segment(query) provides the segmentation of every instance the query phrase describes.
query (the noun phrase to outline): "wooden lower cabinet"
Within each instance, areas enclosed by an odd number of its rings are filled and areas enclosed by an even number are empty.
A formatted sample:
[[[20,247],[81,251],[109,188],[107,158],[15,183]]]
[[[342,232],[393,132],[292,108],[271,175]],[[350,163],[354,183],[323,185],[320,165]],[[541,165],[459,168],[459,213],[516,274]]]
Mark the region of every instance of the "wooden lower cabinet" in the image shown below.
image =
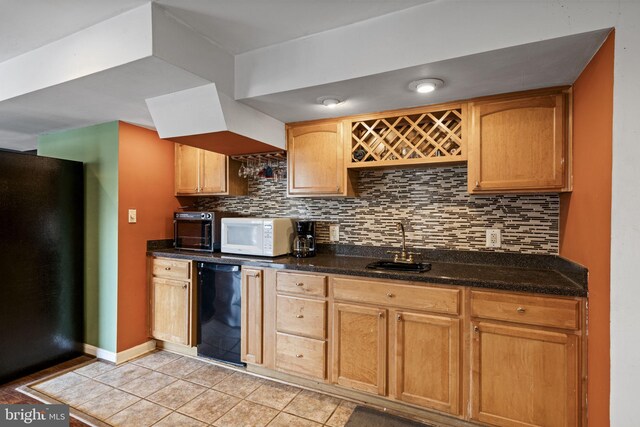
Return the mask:
[[[579,425],[579,406],[580,398],[578,389],[579,379],[579,337],[571,333],[559,332],[521,326],[514,326],[482,321],[472,322],[472,373],[471,384],[472,418],[480,422],[500,426],[528,426],[562,427]]]
[[[148,259],[149,309],[149,322],[150,334],[153,338],[163,341],[188,346],[196,346],[196,326],[197,304],[194,279],[194,265],[192,261],[167,258],[152,257]]]
[[[152,289],[151,308],[151,333],[153,337],[161,340],[184,345],[192,345],[191,334],[192,323],[190,298],[191,292],[191,284],[188,282],[154,277],[151,280]]]
[[[314,339],[277,332],[276,337],[276,368],[281,371],[318,379],[322,380],[325,378],[326,356],[326,342],[323,340]]]
[[[262,373],[310,387],[322,383],[322,390],[422,416],[439,412],[434,420],[445,415],[491,426],[584,426],[584,354],[583,343],[585,308],[583,299],[473,289],[443,285],[282,271],[243,268],[243,315],[242,356],[249,365],[261,365]]]
[[[241,360],[247,363],[261,364],[263,355],[263,297],[264,293],[263,280],[263,270],[250,268],[242,268],[241,273],[241,306],[242,310],[241,321]]]
[[[460,414],[459,403],[461,371],[460,354],[460,319],[412,312],[396,311],[391,321],[395,322],[394,341],[395,353],[392,359],[392,368],[395,373],[395,398],[405,402],[454,414]]]
[[[387,310],[382,308],[345,304],[340,304],[333,305],[333,362],[332,381],[337,384],[366,392],[382,395],[386,395],[387,333]]]

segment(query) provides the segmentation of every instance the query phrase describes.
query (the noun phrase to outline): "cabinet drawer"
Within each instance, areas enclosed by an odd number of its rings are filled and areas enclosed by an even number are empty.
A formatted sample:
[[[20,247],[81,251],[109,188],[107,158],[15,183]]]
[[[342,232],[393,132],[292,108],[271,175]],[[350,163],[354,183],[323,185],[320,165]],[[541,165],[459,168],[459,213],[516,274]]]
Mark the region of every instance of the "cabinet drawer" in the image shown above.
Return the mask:
[[[459,289],[438,288],[426,286],[403,285],[383,282],[376,282],[363,280],[342,278],[332,278],[333,295],[336,300],[341,300],[387,306],[395,306],[433,312],[449,314],[459,314],[459,297],[460,293]]]
[[[302,274],[295,273],[277,272],[277,283],[276,288],[278,292],[283,292],[302,295],[325,297],[326,295],[326,276]]]
[[[325,341],[289,335],[281,333],[277,333],[276,340],[276,368],[282,371],[320,379],[325,379],[325,365],[326,343]]]
[[[313,338],[322,339],[326,338],[326,302],[285,296],[277,296],[277,308],[276,323],[277,331],[306,336]]]
[[[190,268],[191,262],[183,260],[164,258],[154,258],[152,270],[154,276],[172,279],[191,280],[191,275]]]
[[[471,315],[476,317],[514,322],[533,325],[555,327],[567,329],[579,329],[580,325],[579,318],[579,300],[562,299],[487,292],[473,291],[471,295]]]

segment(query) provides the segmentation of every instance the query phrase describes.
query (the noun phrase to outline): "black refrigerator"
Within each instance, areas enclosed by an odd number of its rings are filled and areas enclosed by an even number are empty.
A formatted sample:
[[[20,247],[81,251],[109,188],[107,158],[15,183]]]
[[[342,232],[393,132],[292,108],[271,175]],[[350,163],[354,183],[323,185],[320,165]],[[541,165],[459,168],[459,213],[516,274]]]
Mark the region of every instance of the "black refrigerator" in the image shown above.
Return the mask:
[[[0,150],[0,384],[12,379],[80,355],[83,338],[83,264],[84,256],[83,241],[84,208],[83,163],[74,162]]]

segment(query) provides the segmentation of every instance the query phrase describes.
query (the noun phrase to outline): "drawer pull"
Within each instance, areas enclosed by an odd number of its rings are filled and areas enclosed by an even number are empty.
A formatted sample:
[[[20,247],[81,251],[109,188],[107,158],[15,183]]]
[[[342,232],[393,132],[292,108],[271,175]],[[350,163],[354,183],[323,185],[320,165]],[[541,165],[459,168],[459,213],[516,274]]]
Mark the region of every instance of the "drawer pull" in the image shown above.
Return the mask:
[[[171,270],[171,267],[165,267],[164,269],[168,271]]]
[[[390,292],[389,292],[385,295],[389,298],[393,298],[394,296],[394,294]]]
[[[296,358],[303,358],[303,354],[296,354]]]
[[[523,307],[519,307],[515,310],[519,313],[525,313],[526,309]]]
[[[298,282],[295,284],[297,287],[301,287],[304,286],[304,283],[302,282]]]
[[[298,314],[299,315],[295,315],[297,316],[295,317],[300,319],[304,317],[302,314]]]

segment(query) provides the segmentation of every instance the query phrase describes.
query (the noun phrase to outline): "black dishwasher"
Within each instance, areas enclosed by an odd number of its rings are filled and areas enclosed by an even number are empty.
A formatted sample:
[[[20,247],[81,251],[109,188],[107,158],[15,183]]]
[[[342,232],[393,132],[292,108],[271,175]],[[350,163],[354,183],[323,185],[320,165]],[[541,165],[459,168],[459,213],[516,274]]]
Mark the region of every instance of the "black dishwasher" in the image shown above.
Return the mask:
[[[241,279],[240,266],[232,265],[197,262],[198,271],[199,307],[198,332],[198,342],[197,349],[198,355],[240,365],[243,365],[240,358],[241,322]]]

